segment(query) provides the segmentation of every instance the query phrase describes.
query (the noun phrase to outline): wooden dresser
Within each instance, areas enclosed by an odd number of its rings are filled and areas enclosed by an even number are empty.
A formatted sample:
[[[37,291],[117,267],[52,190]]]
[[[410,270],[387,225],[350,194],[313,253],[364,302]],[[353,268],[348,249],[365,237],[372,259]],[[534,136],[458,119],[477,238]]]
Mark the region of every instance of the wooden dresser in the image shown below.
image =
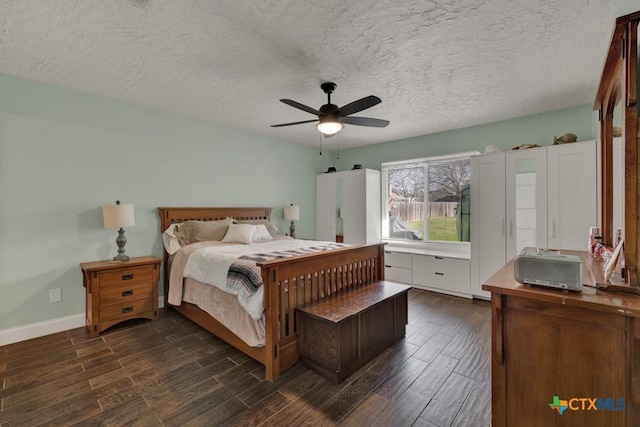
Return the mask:
[[[483,283],[483,289],[492,293],[492,427],[522,426],[640,426],[640,296],[585,287],[582,293],[524,285],[515,281],[513,260]],[[583,258],[584,282],[593,286],[602,272],[602,262],[594,262],[585,252],[561,251],[567,254],[579,255]]]
[[[303,363],[326,378],[338,383],[362,366],[396,341],[404,336],[408,317],[408,292],[410,286],[384,281],[381,281],[362,286],[350,292],[338,293],[328,298],[296,308],[298,329],[298,347]]]
[[[80,263],[83,276],[83,285],[86,289],[86,324],[89,329],[91,337],[96,337],[107,328],[125,320],[137,318],[145,318],[156,321],[158,314],[158,285],[161,259],[151,256],[133,258],[125,262],[113,263],[109,261],[104,261]]]

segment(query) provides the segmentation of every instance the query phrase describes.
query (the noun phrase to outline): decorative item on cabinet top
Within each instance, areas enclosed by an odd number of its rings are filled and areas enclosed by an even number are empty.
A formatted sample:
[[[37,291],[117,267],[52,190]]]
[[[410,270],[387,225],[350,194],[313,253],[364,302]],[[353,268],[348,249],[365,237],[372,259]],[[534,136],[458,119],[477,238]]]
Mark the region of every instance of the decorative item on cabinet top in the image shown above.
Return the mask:
[[[568,143],[573,143],[577,141],[577,135],[576,135],[572,133],[565,133],[565,134],[559,137],[554,137],[554,140],[553,145],[556,145]]]
[[[522,150],[526,149],[542,147],[540,145],[536,144],[521,144],[517,146],[515,146],[511,149],[514,150]]]
[[[487,146],[484,151],[484,154],[489,154],[501,151],[498,147],[492,144],[491,144]]]

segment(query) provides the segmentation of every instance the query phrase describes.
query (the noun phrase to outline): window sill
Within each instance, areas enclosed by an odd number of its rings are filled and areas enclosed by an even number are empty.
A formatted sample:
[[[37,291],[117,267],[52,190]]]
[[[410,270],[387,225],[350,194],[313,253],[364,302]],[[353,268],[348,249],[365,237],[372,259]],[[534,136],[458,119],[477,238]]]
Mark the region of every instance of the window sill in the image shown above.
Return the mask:
[[[384,247],[386,251],[417,254],[424,255],[440,256],[443,257],[470,260],[470,242],[464,242],[439,243],[431,242],[406,242],[390,239],[384,239],[382,240],[388,244]]]

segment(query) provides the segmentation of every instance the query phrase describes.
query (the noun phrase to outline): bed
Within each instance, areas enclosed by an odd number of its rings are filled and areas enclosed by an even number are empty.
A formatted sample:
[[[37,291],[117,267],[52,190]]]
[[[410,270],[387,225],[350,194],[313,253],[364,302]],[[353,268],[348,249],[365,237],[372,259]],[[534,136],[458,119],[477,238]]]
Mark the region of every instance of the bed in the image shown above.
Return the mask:
[[[164,250],[164,284],[165,306],[171,307],[213,334],[264,365],[266,378],[272,381],[278,378],[279,374],[296,363],[299,359],[295,313],[295,308],[315,300],[326,298],[337,292],[346,292],[384,279],[384,243],[359,245],[257,263],[263,283],[264,329],[264,346],[256,347],[249,345],[219,321],[194,304],[183,301],[178,305],[171,305],[166,301],[169,290],[169,254]],[[161,233],[173,224],[190,220],[211,221],[232,218],[239,220],[270,220],[272,208],[260,207],[158,207],[161,224]]]

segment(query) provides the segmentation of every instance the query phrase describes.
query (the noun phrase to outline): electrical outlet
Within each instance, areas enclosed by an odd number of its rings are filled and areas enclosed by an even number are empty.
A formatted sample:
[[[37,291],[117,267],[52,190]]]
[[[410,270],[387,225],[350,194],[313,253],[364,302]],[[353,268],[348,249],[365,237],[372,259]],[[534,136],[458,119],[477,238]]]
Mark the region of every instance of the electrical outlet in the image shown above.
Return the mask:
[[[59,288],[55,288],[57,289],[50,289],[50,303],[60,302],[62,300],[61,289]]]

